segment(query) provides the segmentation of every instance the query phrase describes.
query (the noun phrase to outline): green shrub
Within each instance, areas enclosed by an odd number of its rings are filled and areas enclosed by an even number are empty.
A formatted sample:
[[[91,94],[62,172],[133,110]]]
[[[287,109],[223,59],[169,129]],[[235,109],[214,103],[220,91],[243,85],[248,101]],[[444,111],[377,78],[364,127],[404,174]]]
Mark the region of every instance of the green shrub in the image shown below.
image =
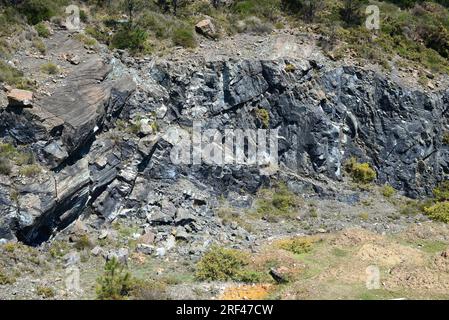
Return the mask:
[[[265,109],[261,108],[257,108],[255,111],[257,119],[261,122],[264,128],[268,128],[269,126],[270,116],[269,112]]]
[[[116,32],[112,38],[111,43],[112,47],[119,49],[128,49],[133,52],[137,52],[145,50],[145,43],[147,39],[147,33],[143,30],[139,28],[134,28],[122,27]]]
[[[248,270],[242,270],[237,280],[238,281],[246,283],[252,283],[252,284],[266,281],[267,276],[263,273],[258,271]]]
[[[303,0],[283,0],[281,1],[283,9],[287,11],[288,13],[293,14],[299,14],[302,8],[302,4]]]
[[[296,67],[292,64],[287,64],[284,69],[287,72],[294,72],[296,71]]]
[[[175,20],[167,18],[165,15],[152,12],[145,12],[139,20],[138,25],[146,30],[153,33],[159,39],[167,39],[171,37],[173,29],[175,24]]]
[[[97,279],[97,287],[96,291],[97,295],[97,299],[102,300],[120,300],[124,299],[129,296],[133,287],[133,282],[130,273],[126,271],[123,265],[118,262],[116,258],[114,258],[106,262],[103,275]]]
[[[55,75],[59,73],[59,69],[57,65],[51,62],[47,62],[49,63],[42,64],[40,68],[42,72],[46,73],[50,75]]]
[[[437,201],[449,201],[449,180],[446,180],[438,185],[433,191],[433,193]]]
[[[392,197],[396,192],[396,191],[392,186],[388,185],[384,185],[382,188],[381,193],[382,191],[382,195],[388,198]]]
[[[371,167],[368,163],[358,163],[356,159],[352,158],[346,163],[345,168],[348,173],[349,173],[353,180],[357,183],[362,183],[364,184],[369,183],[375,180],[376,178],[376,173]]]
[[[251,16],[237,23],[237,31],[241,33],[245,33],[258,34],[260,35],[265,34],[272,32],[273,28],[272,24],[268,22],[263,21],[259,18],[254,16]]]
[[[84,23],[87,23],[89,19],[88,14],[87,15],[86,11],[82,10],[80,10],[80,21]]]
[[[238,15],[242,18],[246,18],[251,16],[255,16],[261,18],[267,19],[273,21],[279,16],[281,7],[281,0],[240,0],[235,2],[231,8],[232,12]]]
[[[35,24],[35,28],[37,32],[40,37],[48,38],[50,35],[50,31],[47,27],[43,22],[41,22],[36,25]]]
[[[229,280],[242,281],[247,278],[247,274],[244,269],[248,264],[249,260],[247,255],[240,251],[217,246],[212,246],[208,252],[206,252],[197,265],[196,277],[200,280],[225,281]]]
[[[310,252],[312,249],[313,242],[310,238],[304,237],[296,237],[292,239],[279,240],[277,244],[279,248],[291,252],[295,254],[301,254]]]
[[[357,25],[361,24],[361,21],[363,17],[363,13],[362,11],[363,5],[367,4],[369,0],[343,0],[343,5],[339,12],[340,14],[341,19],[345,22],[350,25]]]
[[[420,0],[388,0],[388,1],[397,5],[403,8],[408,8],[413,7],[416,3],[423,2]]]
[[[440,202],[432,206],[425,208],[425,212],[428,217],[433,220],[440,221],[445,223],[449,223],[449,201],[443,201],[445,202]]]
[[[283,22],[279,21],[280,22],[275,23],[274,27],[278,30],[281,30],[285,28],[285,26]]]
[[[443,135],[442,141],[444,145],[445,145],[449,146],[449,130],[448,132],[444,132]]]
[[[9,253],[12,253],[18,249],[19,245],[18,247],[17,243],[11,242],[9,242],[5,244],[2,247],[2,249]]]
[[[21,29],[21,17],[20,15],[15,8],[11,7],[7,7],[1,10],[0,11],[0,37],[4,36],[8,36],[12,35],[15,31],[17,31]]]
[[[172,40],[175,45],[180,46],[187,48],[195,48],[197,45],[196,39],[193,30],[190,28],[185,28],[181,27],[174,30],[172,37]]]
[[[282,5],[285,10],[289,13],[295,15],[299,15],[307,22],[313,22],[318,14],[325,8],[326,4],[326,0],[282,0]]]
[[[26,16],[29,23],[35,25],[42,21],[48,20],[52,17],[57,14],[57,5],[58,1],[48,0],[27,0],[22,3],[19,7],[19,11]]]
[[[51,298],[55,296],[55,292],[54,289],[46,286],[38,286],[36,290],[38,295],[44,298]]]
[[[142,127],[142,124],[139,120],[134,123],[133,123],[128,127],[128,131],[131,133],[136,135],[139,134],[140,131]]]

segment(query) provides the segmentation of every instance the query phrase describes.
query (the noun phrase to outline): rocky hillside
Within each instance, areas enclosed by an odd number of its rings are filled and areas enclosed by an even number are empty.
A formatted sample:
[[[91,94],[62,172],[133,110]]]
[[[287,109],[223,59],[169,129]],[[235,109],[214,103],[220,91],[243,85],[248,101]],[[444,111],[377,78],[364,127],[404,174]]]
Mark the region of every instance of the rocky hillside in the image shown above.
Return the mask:
[[[32,85],[24,86],[4,82],[0,98],[0,241],[5,247],[5,260],[0,265],[0,271],[10,263],[8,254],[16,253],[25,266],[33,263],[49,272],[40,281],[57,291],[58,298],[92,297],[92,287],[83,287],[86,294],[66,292],[51,280],[65,266],[84,266],[86,284],[99,273],[104,258],[143,264],[134,270],[144,276],[164,274],[164,265],[192,278],[191,268],[217,244],[263,254],[268,242],[299,235],[315,235],[361,227],[380,234],[404,232],[412,224],[426,224],[423,233],[432,233],[429,255],[439,253],[448,242],[447,225],[427,221],[431,218],[447,222],[447,191],[444,182],[449,174],[449,92],[445,75],[427,77],[436,84],[422,86],[402,69],[396,67],[387,75],[377,63],[363,64],[354,58],[336,62],[320,45],[321,36],[291,28],[264,34],[238,34],[218,41],[207,36],[202,27],[214,24],[203,20],[196,31],[197,48],[176,48],[164,55],[133,55],[127,50],[110,48],[104,44],[87,42],[84,33],[71,31],[56,23],[45,23],[49,36],[40,39],[47,50],[40,52],[36,47],[36,27],[27,27],[20,35],[19,47],[5,63],[20,70]],[[201,163],[197,164],[176,164],[170,156],[176,145],[173,135],[192,128],[199,121],[203,130],[215,129],[224,135],[226,129],[252,129],[277,130],[279,166],[277,170],[251,165]],[[18,285],[36,276],[21,268],[16,276],[0,272],[0,297],[33,297],[33,289],[21,292]],[[257,273],[230,279],[242,282],[266,283],[283,277],[281,268],[270,268],[264,265],[253,265]],[[400,264],[408,249],[385,243],[399,260],[379,263],[388,266]],[[194,285],[188,280],[178,279],[169,296],[173,297]],[[202,297],[210,298],[225,287],[212,285]],[[406,288],[411,292],[427,281],[437,284],[437,280],[425,278]],[[409,240],[414,247],[424,237],[416,229]],[[424,296],[438,296],[448,288],[436,286]],[[358,253],[369,263],[372,254],[362,250]],[[198,280],[229,280],[228,278],[210,279],[197,272]],[[178,271],[175,261],[185,261],[185,269]],[[55,264],[41,262],[47,254]],[[420,262],[429,259],[414,251]],[[292,287],[281,298],[291,296]],[[152,270],[144,268],[147,258]],[[269,270],[273,279],[266,280]],[[162,296],[161,290],[151,289]]]
[[[16,238],[29,244],[38,244],[69,225],[89,208],[110,222],[121,214],[142,216],[155,215],[155,223],[176,224],[178,209],[189,215],[208,216],[220,196],[226,196],[231,192],[256,192],[261,186],[270,186],[273,181],[285,181],[298,193],[305,191],[323,196],[338,197],[342,191],[334,186],[336,181],[343,181],[347,161],[354,157],[360,162],[367,162],[375,170],[377,184],[388,184],[410,197],[429,196],[448,171],[449,148],[443,141],[447,125],[448,91],[429,92],[397,83],[376,72],[359,67],[333,64],[318,54],[314,58],[301,56],[296,52],[290,57],[259,60],[255,57],[210,60],[201,55],[201,50],[193,57],[163,60],[135,59],[122,52],[111,54],[89,53],[65,31],[56,31],[54,37],[64,45],[51,54],[65,67],[64,74],[43,81],[52,82],[47,93],[35,91],[29,105],[24,105],[18,90],[12,88],[7,94],[9,102],[1,114],[2,135],[14,145],[24,146],[33,153],[43,170],[34,177],[14,176],[3,183],[2,238],[11,239]],[[256,166],[174,165],[170,159],[171,144],[165,133],[168,128],[192,126],[194,121],[202,121],[203,129],[255,129],[278,128],[280,170],[271,176],[261,175]],[[38,67],[41,57],[26,56],[19,58],[29,70]],[[66,59],[68,54],[76,55],[81,63],[75,65]],[[270,46],[270,42],[262,38],[259,47]],[[162,201],[170,202],[169,208],[163,208]]]

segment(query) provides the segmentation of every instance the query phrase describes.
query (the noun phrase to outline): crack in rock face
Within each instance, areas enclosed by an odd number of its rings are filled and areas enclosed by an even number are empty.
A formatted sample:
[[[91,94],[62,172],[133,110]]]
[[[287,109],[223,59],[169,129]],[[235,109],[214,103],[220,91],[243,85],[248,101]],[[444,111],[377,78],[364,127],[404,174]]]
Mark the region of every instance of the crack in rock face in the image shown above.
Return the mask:
[[[448,107],[449,91],[426,93],[402,87],[373,72],[353,67],[327,68],[313,60],[246,60],[185,63],[164,62],[146,67],[147,61],[131,71],[138,85],[124,75],[122,80],[109,80],[111,67],[100,60],[92,60],[67,80],[71,85],[63,87],[50,97],[37,99],[33,107],[21,110],[7,108],[0,114],[0,127],[3,136],[12,137],[18,144],[30,144],[41,162],[54,171],[46,181],[18,188],[18,202],[10,201],[13,185],[0,182],[0,238],[16,238],[28,244],[39,244],[66,227],[89,209],[107,222],[121,216],[134,216],[160,228],[177,228],[184,239],[191,232],[217,234],[221,228],[214,213],[220,195],[237,194],[242,191],[253,193],[274,178],[292,183],[308,185],[313,192],[324,195],[336,195],[336,191],[319,181],[342,181],[344,163],[351,157],[370,163],[376,171],[378,184],[388,183],[412,198],[429,195],[433,187],[449,173],[449,148],[442,143],[443,130],[448,124]],[[269,176],[261,175],[258,166],[232,165],[216,166],[207,164],[179,165],[173,164],[169,156],[174,145],[162,138],[164,132],[172,125],[190,129],[194,121],[201,121],[203,129],[215,129],[224,133],[226,129],[278,129],[278,152],[280,169]]]

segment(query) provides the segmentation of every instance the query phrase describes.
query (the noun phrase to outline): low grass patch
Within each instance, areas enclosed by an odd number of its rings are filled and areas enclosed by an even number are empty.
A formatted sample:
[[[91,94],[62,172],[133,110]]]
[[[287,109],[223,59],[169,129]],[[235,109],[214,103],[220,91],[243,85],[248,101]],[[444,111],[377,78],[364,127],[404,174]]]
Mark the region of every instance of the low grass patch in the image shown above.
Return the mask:
[[[8,275],[0,268],[0,285],[7,285],[14,284],[16,281],[17,280],[13,277]]]
[[[449,180],[447,180],[445,181],[440,183],[433,191],[434,196],[437,201],[449,201]]]
[[[20,168],[19,170],[19,174],[26,177],[34,177],[40,174],[42,170],[40,166],[36,164],[32,164],[30,165],[26,165]]]
[[[4,82],[10,85],[20,89],[27,89],[32,88],[32,84],[29,80],[24,78],[24,73],[1,60],[0,61],[0,82]]]
[[[6,175],[10,175],[12,171],[13,164],[20,166],[25,165],[30,165],[30,166],[34,164],[34,156],[29,152],[20,151],[15,147],[11,144],[7,143],[0,143],[0,174]],[[20,169],[25,169],[23,173],[35,173],[35,166],[29,168],[24,167]]]
[[[78,250],[83,251],[81,250],[91,249],[95,246],[94,245],[88,235],[81,235],[75,242],[75,243],[74,247]]]
[[[195,48],[197,45],[197,43],[193,29],[189,27],[179,27],[174,30],[174,31],[172,35],[172,40],[174,44],[174,45],[181,46],[187,48]]]
[[[48,38],[50,35],[50,31],[45,24],[46,23],[41,22],[36,25],[35,24],[35,29],[39,36],[44,38]]]
[[[46,286],[38,286],[36,289],[37,294],[42,297],[46,299],[51,298],[53,298],[55,295],[56,294],[54,289],[50,287]]]
[[[70,247],[68,243],[64,241],[58,240],[53,240],[49,249],[49,253],[51,257],[55,258],[59,258],[64,256],[65,255],[70,251]]]
[[[244,229],[249,232],[252,232],[253,230],[251,223],[247,222],[242,213],[240,213],[232,209],[233,208],[222,207],[217,210],[217,215],[222,219],[222,223],[225,225],[229,225],[233,223],[237,223],[236,224]]]
[[[282,219],[292,219],[296,217],[297,213],[297,209],[301,201],[295,194],[290,191],[284,183],[281,183],[273,189],[261,189],[258,193],[258,198],[256,201],[256,215],[270,222],[276,222]]]
[[[92,47],[96,45],[97,43],[97,41],[93,38],[87,35],[82,33],[79,33],[74,36],[74,39],[82,43],[86,46],[88,47]]]
[[[164,300],[168,299],[167,287],[167,283],[163,281],[151,280],[135,280],[133,284],[132,283],[132,288],[130,292],[130,296],[135,300]]]
[[[51,75],[55,75],[59,74],[59,67],[55,64],[51,62],[47,62],[49,63],[42,64],[40,68],[40,70],[44,73]]]
[[[46,54],[47,50],[47,49],[44,43],[40,38],[33,40],[33,47],[37,49],[38,50],[40,54]]]
[[[428,240],[421,240],[417,242],[418,247],[423,251],[430,254],[435,254],[443,252],[448,247],[448,243],[442,241]]]
[[[12,165],[9,159],[8,159],[1,157],[0,158],[0,175],[2,175],[9,176],[12,172]]]

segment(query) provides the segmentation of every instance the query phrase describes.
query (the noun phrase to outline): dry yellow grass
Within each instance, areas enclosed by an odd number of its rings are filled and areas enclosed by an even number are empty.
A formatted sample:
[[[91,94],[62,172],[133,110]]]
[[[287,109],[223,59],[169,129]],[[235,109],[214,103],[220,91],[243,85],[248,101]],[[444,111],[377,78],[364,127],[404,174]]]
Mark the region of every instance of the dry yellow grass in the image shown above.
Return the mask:
[[[238,285],[227,287],[224,292],[220,297],[220,300],[260,300],[265,299],[268,297],[273,286],[272,284],[257,284],[255,285]]]

